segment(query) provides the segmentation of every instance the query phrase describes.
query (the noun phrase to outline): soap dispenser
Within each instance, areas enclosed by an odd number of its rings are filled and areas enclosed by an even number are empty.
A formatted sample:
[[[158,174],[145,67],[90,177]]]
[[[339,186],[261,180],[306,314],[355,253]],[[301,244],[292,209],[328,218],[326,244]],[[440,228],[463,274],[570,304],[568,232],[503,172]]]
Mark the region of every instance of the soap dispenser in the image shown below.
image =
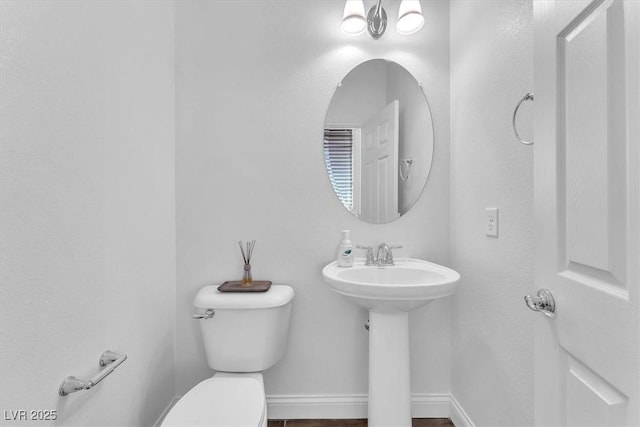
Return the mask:
[[[350,240],[350,230],[342,230],[342,240],[341,240],[337,256],[337,263],[339,267],[353,267],[353,246]]]

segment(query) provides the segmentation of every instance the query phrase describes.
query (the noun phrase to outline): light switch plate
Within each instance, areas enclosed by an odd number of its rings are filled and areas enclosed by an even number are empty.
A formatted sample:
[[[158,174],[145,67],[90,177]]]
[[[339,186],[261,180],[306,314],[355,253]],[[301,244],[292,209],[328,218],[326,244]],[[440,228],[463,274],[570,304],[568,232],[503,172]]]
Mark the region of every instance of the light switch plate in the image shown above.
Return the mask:
[[[486,235],[492,237],[498,237],[498,208],[486,208]]]

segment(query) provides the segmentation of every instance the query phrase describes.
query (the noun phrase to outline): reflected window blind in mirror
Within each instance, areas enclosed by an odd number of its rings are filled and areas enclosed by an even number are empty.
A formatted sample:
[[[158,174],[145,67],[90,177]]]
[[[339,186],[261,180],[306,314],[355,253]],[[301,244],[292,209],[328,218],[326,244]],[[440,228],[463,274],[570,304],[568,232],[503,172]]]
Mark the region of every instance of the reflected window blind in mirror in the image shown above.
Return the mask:
[[[347,209],[352,210],[353,206],[353,129],[324,129],[324,156],[328,174],[334,190],[339,199]]]

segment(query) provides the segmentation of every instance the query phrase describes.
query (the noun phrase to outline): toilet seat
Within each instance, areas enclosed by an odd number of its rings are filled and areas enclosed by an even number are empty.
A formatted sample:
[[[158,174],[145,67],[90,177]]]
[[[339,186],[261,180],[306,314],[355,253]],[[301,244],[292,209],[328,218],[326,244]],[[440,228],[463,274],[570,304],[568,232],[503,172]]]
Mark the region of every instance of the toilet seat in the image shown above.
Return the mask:
[[[260,427],[266,424],[266,402],[262,380],[254,375],[248,374],[228,374],[220,373],[199,383],[180,399],[170,411],[162,423],[160,427],[185,426],[194,427],[198,426],[217,427]]]

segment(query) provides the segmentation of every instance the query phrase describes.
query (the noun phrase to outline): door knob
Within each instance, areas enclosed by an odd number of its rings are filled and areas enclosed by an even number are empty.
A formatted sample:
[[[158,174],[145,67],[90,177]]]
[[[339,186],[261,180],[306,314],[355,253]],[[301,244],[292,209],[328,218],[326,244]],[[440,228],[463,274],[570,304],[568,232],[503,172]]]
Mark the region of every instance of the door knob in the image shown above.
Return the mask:
[[[524,298],[526,304],[531,310],[541,312],[550,318],[554,316],[555,310],[555,301],[551,292],[547,289],[539,289],[536,296],[526,295]]]

